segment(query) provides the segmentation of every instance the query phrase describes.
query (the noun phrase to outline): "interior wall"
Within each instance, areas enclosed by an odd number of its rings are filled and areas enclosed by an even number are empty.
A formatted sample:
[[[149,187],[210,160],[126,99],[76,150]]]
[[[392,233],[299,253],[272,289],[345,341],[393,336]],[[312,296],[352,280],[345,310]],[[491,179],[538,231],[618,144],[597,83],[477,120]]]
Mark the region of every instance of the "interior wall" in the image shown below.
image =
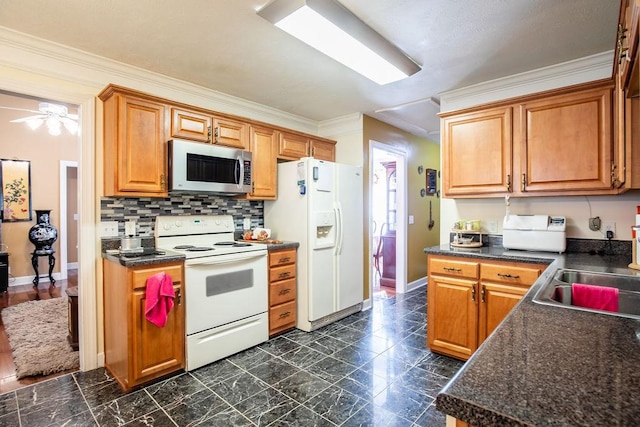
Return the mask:
[[[35,114],[30,112],[0,109],[0,158],[7,159],[29,160],[31,169],[31,211],[51,209],[51,222],[59,231],[60,225],[60,192],[58,186],[60,160],[75,161],[77,139],[63,128],[60,136],[50,136],[45,124],[33,131],[24,123],[10,123],[11,120]],[[28,231],[36,222],[35,212],[32,212],[32,221],[2,222],[2,242],[5,246],[5,250],[10,254],[9,262],[12,277],[31,276],[35,275],[31,264],[31,254],[35,248],[28,238]],[[39,100],[0,93],[0,105],[37,111]],[[39,261],[39,274],[48,274],[48,261],[42,257]],[[59,253],[59,240],[52,246]],[[56,262],[54,273],[60,272],[60,266]]]
[[[420,190],[426,187],[426,178],[425,173],[418,173],[418,167],[439,169],[440,161],[440,148],[438,144],[430,140],[414,136],[387,124],[365,115],[363,119],[363,142],[365,191],[364,195],[365,211],[364,217],[370,220],[372,214],[369,208],[371,196],[369,192],[369,144],[371,140],[389,145],[393,147],[404,151],[407,155],[407,216],[414,216],[414,224],[407,223],[407,279],[408,283],[424,278],[426,274],[426,258],[423,248],[439,244],[440,216],[440,199],[435,196],[421,197]],[[430,230],[428,229],[429,215],[429,201],[432,201],[432,214],[436,225]],[[368,242],[370,237],[366,228],[365,235],[366,239],[365,252],[367,259],[371,259],[372,255],[369,251]],[[365,299],[368,299],[369,268],[365,272]]]
[[[78,187],[77,176],[77,168],[74,167],[70,168],[66,168],[67,172],[67,246],[67,263],[78,263],[78,223],[77,219],[78,211],[78,198],[77,191]]]

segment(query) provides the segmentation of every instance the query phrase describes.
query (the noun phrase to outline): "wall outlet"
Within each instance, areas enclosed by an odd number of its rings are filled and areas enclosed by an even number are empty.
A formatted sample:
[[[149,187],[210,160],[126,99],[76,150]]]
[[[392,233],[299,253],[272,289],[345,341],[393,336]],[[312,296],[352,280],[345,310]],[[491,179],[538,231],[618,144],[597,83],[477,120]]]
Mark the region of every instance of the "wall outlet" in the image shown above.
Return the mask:
[[[414,215],[409,215],[408,220],[409,224],[414,224],[415,220]]]
[[[607,231],[609,231],[613,232],[613,236],[615,237],[616,233],[616,223],[612,221],[609,221],[603,220],[601,226],[601,232],[606,236]]]
[[[249,217],[250,218],[245,217],[243,220],[243,229],[246,230],[250,230],[251,228],[251,218]]]
[[[100,223],[100,237],[117,237],[118,235],[118,222],[116,221],[103,221],[101,222]]]
[[[136,221],[134,220],[130,220],[125,222],[125,236],[134,236],[137,234],[136,231]]]

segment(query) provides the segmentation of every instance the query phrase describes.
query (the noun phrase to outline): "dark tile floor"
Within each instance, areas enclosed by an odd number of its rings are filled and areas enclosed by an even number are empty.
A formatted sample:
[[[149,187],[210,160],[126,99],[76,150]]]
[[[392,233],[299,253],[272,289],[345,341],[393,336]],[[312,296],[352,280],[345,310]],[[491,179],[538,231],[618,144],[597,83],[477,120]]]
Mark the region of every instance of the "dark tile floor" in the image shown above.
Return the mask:
[[[0,426],[175,426],[445,426],[444,416],[433,405],[436,394],[463,364],[458,361],[434,354],[426,349],[426,305],[424,287],[409,293],[374,302],[373,309],[352,315],[312,333],[294,330],[253,348],[193,371],[179,375],[125,395],[110,375],[103,369],[69,374],[0,395]]]

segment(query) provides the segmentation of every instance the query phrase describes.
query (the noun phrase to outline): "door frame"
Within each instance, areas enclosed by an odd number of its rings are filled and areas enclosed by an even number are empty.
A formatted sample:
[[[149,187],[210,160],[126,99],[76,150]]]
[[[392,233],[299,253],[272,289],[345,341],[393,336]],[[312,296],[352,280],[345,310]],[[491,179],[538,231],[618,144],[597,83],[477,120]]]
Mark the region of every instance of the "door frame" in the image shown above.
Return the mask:
[[[369,140],[369,178],[368,191],[370,196],[368,203],[369,217],[367,223],[368,233],[369,259],[368,263],[369,273],[369,295],[372,302],[373,298],[373,289],[375,277],[375,269],[373,263],[374,242],[372,214],[373,210],[373,189],[374,151],[379,150],[397,157],[396,164],[396,242],[396,293],[407,293],[407,259],[406,255],[407,241],[407,172],[407,155],[405,151],[393,146],[373,140]]]
[[[60,270],[60,279],[65,281],[68,277],[67,258],[67,238],[68,234],[67,219],[67,196],[68,184],[67,175],[68,169],[73,168],[77,169],[78,165],[77,161],[60,160],[60,182],[59,186],[60,200],[60,205],[59,209],[60,213],[60,234],[59,242],[60,260],[59,264]]]
[[[53,79],[44,80],[36,78],[25,79],[3,76],[0,89],[16,93],[78,105],[79,123],[76,148],[78,160],[78,205],[79,209],[78,262],[78,282],[83,284],[79,289],[78,301],[79,307],[79,355],[81,371],[91,370],[103,365],[103,360],[98,360],[98,317],[101,313],[97,308],[97,297],[102,288],[97,282],[96,260],[99,259],[99,250],[100,240],[97,230],[97,207],[99,203],[96,193],[96,126],[103,123],[97,123],[95,88],[71,88],[65,80]]]

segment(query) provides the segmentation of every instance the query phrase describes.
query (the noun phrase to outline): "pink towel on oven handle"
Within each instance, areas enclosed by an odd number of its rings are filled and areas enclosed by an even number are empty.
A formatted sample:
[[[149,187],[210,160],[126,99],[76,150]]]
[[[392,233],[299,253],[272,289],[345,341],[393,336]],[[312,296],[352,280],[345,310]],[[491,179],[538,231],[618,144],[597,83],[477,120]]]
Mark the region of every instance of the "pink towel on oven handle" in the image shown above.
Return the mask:
[[[572,283],[572,305],[581,307],[614,312],[618,312],[618,299],[619,291],[617,288],[592,285],[577,283]]]
[[[146,291],[145,318],[150,322],[159,327],[165,327],[168,315],[174,305],[175,293],[171,276],[161,272],[148,277],[146,281]]]

